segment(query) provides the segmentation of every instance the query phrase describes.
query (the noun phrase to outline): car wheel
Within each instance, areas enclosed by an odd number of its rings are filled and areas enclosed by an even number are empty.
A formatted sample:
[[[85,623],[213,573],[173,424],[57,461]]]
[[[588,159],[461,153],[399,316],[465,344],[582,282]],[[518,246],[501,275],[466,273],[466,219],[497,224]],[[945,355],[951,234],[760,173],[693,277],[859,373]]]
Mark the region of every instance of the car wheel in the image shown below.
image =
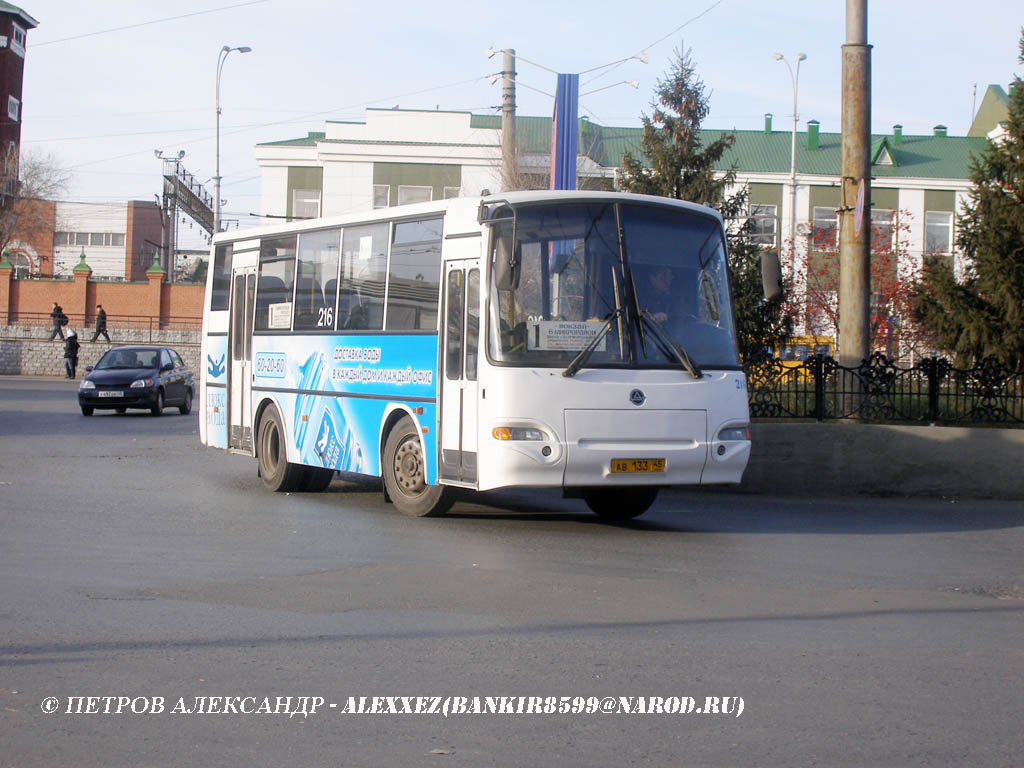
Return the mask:
[[[193,396],[191,389],[186,389],[184,401],[179,407],[180,414],[187,415],[191,412]]]
[[[389,433],[385,446],[382,467],[385,488],[390,499],[403,514],[414,517],[441,515],[449,509],[454,500],[453,488],[426,484],[424,461],[418,432],[413,421],[408,417],[403,417]]]
[[[91,416],[94,412],[93,406],[81,405],[81,411],[84,416]]]
[[[158,390],[155,404],[152,406],[151,411],[152,415],[157,417],[161,416],[164,406],[164,397],[163,390]]]
[[[287,492],[295,490],[304,477],[306,468],[301,465],[288,462],[286,458],[285,435],[280,416],[275,406],[268,406],[259,423],[257,440],[259,473],[264,486],[272,492]]]
[[[623,521],[635,518],[647,511],[657,498],[659,488],[655,486],[644,486],[640,487],[608,488],[591,488],[584,491],[582,497],[590,509],[603,519],[611,521]]]

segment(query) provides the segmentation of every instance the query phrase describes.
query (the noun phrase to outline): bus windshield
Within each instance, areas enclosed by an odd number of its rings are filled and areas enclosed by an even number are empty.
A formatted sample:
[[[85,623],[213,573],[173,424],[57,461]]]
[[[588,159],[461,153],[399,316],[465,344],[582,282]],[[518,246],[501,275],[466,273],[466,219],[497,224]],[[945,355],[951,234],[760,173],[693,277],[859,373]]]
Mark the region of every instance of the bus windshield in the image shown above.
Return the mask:
[[[506,250],[515,261],[511,279],[496,282],[500,269],[492,270],[489,345],[490,358],[498,364],[565,367],[587,347],[586,367],[679,367],[683,365],[665,337],[683,349],[699,368],[737,368],[738,362],[728,285],[725,244],[721,226],[715,218],[677,207],[601,202],[518,207],[512,217],[494,223],[493,243],[504,237],[513,244]]]

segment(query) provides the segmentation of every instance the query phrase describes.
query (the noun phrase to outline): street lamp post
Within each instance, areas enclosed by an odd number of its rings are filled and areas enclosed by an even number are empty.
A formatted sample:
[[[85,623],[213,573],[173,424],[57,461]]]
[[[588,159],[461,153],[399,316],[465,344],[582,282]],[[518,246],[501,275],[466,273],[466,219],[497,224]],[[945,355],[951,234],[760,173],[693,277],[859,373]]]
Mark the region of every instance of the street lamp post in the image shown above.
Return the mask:
[[[216,165],[214,180],[214,219],[213,234],[220,233],[221,215],[221,185],[220,162],[220,118],[221,114],[220,97],[220,85],[222,70],[227,57],[233,50],[242,53],[247,53],[251,51],[251,47],[245,46],[235,47],[223,46],[218,55],[216,78]]]
[[[791,144],[791,160],[790,183],[791,188],[790,231],[791,269],[795,270],[796,235],[796,198],[797,194],[795,153],[797,124],[798,120],[797,101],[800,63],[807,58],[806,54],[801,52],[796,55],[796,73],[781,53],[776,52],[772,55],[776,61],[781,61],[786,65],[791,77],[793,93],[793,102]]]

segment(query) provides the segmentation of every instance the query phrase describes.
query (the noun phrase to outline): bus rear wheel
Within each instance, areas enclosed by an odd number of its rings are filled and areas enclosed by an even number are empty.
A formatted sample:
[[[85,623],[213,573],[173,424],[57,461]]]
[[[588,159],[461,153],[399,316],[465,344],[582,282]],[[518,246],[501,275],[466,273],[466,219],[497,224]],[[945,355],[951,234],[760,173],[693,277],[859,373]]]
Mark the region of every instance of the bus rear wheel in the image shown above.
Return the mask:
[[[382,469],[385,488],[391,501],[404,515],[416,517],[441,515],[449,509],[454,500],[453,489],[438,485],[427,485],[425,477],[425,463],[418,432],[413,421],[408,417],[403,417],[390,432],[385,444]]]
[[[647,511],[657,498],[659,488],[655,486],[637,486],[617,488],[592,488],[585,490],[582,494],[583,499],[591,510],[603,519],[611,521],[623,521],[635,518]]]
[[[292,492],[305,477],[305,467],[288,462],[286,458],[285,435],[280,416],[274,406],[269,406],[260,420],[258,434],[258,454],[259,474],[264,485],[270,492]]]

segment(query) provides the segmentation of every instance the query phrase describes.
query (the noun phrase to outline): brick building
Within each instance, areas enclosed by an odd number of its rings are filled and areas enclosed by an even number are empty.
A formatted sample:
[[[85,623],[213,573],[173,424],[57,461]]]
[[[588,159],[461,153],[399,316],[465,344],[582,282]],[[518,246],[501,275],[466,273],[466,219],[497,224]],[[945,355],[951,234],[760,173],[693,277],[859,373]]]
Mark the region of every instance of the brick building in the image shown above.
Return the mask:
[[[160,248],[162,228],[160,207],[154,202],[130,201],[123,203],[82,203],[33,200],[18,202],[25,208],[18,216],[17,226],[5,250],[18,279],[45,277],[69,277],[84,253],[96,279],[136,281],[146,281],[146,272]]]
[[[0,150],[3,154],[3,187],[0,191],[0,208],[7,203],[6,199],[14,193],[19,159],[23,100],[22,87],[28,30],[38,27],[38,22],[20,8],[0,0],[0,110],[6,110],[0,120]]]

